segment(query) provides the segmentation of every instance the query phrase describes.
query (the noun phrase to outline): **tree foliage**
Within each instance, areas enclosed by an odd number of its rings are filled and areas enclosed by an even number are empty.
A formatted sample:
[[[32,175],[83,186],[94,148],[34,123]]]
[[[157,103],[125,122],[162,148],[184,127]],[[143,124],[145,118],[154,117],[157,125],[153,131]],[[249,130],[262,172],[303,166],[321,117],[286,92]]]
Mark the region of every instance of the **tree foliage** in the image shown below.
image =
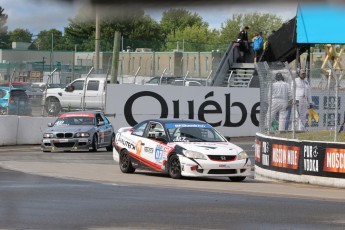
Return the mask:
[[[256,12],[251,14],[234,14],[231,19],[228,19],[225,23],[221,25],[221,33],[220,40],[225,43],[226,41],[231,42],[237,40],[237,36],[241,29],[245,26],[249,26],[250,28],[248,34],[249,40],[258,32],[262,32],[262,37],[263,35],[264,40],[268,38],[272,31],[272,30],[276,30],[280,28],[283,23],[281,17],[274,15],[266,13],[260,13]]]
[[[8,33],[10,42],[25,42],[30,43],[32,42],[32,38],[33,34],[27,29],[24,29],[18,28]]]
[[[34,43],[35,47],[39,50],[68,50],[68,46],[66,43],[65,39],[62,35],[62,32],[56,29],[52,29],[48,30],[44,30],[39,33],[34,41]]]
[[[184,49],[184,51],[201,51],[224,50],[228,47],[229,43],[236,40],[239,32],[245,26],[250,26],[249,38],[253,37],[256,32],[263,32],[264,39],[267,39],[273,30],[279,29],[283,22],[281,18],[273,14],[264,13],[240,14],[235,14],[229,19],[222,23],[220,30],[213,29],[209,29],[209,24],[203,21],[202,17],[183,8],[172,8],[163,12],[160,23],[153,19],[148,15],[146,15],[144,10],[139,8],[103,8],[99,6],[91,8],[84,6],[79,11],[75,17],[69,19],[69,23],[64,29],[64,37],[62,32],[56,29],[44,30],[39,33],[33,44],[33,48],[41,50],[73,50],[77,47],[77,51],[91,52],[95,50],[96,28],[96,14],[99,18],[101,51],[112,51],[114,42],[113,40],[115,31],[120,31],[122,38],[122,49],[150,48],[157,51],[180,49]],[[28,30],[18,28],[8,33],[6,24],[8,16],[4,13],[4,9],[0,7],[0,36],[1,48],[10,47],[10,41],[17,41],[30,42],[32,38],[32,33]]]
[[[182,8],[172,8],[168,10],[163,12],[162,18],[160,22],[161,28],[162,26],[163,31],[166,35],[171,34],[174,38],[177,30],[183,31],[186,27],[201,26],[205,26],[209,27],[207,22],[203,22],[202,17],[195,13],[194,14],[187,10]]]
[[[0,47],[2,47],[6,48],[10,47],[8,33],[8,27],[6,26],[8,17],[8,15],[4,13],[4,7],[3,9],[0,5],[0,44],[1,42]]]
[[[169,34],[167,38],[167,42],[166,49],[169,51],[176,49],[192,52],[193,51],[208,51],[215,50],[219,48],[217,42],[220,33],[216,30],[211,30],[206,26],[192,25],[194,26],[183,28],[185,29],[180,29],[175,32],[175,38],[173,34]]]
[[[141,9],[128,9],[118,9],[115,13],[113,9],[99,9],[100,21],[101,46],[103,51],[110,51],[112,50],[114,35],[115,31],[119,31],[125,40],[132,40],[128,44],[124,44],[125,47],[130,46],[133,48],[142,46],[138,42],[139,40],[144,41],[154,41],[160,38],[161,30],[159,24],[149,16]],[[86,50],[90,51],[94,50],[95,32],[95,23],[96,11],[90,13],[91,17],[85,18],[85,11],[80,11],[74,19],[69,19],[70,23],[68,27],[65,28],[65,34],[69,42],[73,43],[78,45],[78,49]]]

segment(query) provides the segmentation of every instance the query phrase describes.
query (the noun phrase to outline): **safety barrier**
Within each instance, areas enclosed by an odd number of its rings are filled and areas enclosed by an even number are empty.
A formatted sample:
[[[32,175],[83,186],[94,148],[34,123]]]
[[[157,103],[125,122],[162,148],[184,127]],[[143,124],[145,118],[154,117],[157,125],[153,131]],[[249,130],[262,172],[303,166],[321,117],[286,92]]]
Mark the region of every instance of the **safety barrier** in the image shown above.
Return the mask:
[[[345,143],[333,142],[328,142],[308,141],[292,139],[278,138],[257,133],[255,143],[255,177],[262,180],[273,179],[326,186],[341,187],[345,187]]]
[[[55,121],[57,119],[54,117],[36,117],[24,116],[6,115],[2,115],[0,118],[1,129],[0,130],[0,146],[7,145],[12,145],[33,144],[37,144],[41,143],[42,135],[47,127],[47,123]]]

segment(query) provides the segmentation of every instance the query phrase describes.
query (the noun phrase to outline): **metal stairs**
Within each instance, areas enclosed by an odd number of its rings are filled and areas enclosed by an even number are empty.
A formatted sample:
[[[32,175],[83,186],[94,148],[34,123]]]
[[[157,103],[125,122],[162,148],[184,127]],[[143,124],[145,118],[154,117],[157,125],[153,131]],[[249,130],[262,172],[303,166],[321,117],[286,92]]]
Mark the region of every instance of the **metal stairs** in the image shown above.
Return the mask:
[[[254,72],[255,70],[254,63],[231,63],[230,68],[228,72],[226,77],[224,79],[222,86],[225,87],[249,87],[249,85],[253,77]]]

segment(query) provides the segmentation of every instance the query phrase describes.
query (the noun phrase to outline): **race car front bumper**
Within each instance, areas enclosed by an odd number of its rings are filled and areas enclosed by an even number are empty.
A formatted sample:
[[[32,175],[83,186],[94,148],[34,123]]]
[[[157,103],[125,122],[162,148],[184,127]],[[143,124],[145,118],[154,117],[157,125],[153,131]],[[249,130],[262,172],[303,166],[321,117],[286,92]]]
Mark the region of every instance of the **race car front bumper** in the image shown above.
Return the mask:
[[[250,176],[252,166],[249,158],[241,160],[230,161],[224,162],[219,162],[207,160],[193,160],[184,156],[180,155],[179,154],[179,158],[181,166],[181,172],[182,176],[195,177],[235,177]]]
[[[66,151],[89,150],[92,144],[92,141],[86,138],[82,138],[78,139],[79,138],[65,139],[50,139],[46,138],[42,140],[41,149],[43,151]]]

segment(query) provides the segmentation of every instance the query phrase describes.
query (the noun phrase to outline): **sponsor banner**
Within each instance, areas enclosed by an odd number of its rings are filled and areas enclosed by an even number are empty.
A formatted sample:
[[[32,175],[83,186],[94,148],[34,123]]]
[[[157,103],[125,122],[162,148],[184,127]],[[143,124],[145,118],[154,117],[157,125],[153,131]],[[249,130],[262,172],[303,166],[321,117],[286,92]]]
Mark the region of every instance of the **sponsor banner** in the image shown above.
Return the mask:
[[[301,156],[300,151],[300,146],[299,142],[275,139],[271,139],[268,137],[262,137],[257,135],[255,143],[255,164],[263,168],[270,169],[275,171],[286,172],[294,174],[300,174],[300,160]]]
[[[335,148],[326,148],[325,153],[323,167],[323,171],[326,172],[332,172],[345,174],[345,145],[343,149]]]
[[[324,147],[322,143],[314,142],[302,142],[301,144],[302,156],[302,173],[308,175],[315,175],[320,176],[322,173],[322,168],[324,151]]]
[[[338,178],[345,178],[345,144],[335,143],[329,143],[307,142],[303,142],[302,146],[303,152],[303,174],[310,175],[329,177]]]
[[[287,144],[273,144],[272,142],[272,150],[271,165],[280,168],[290,168],[296,170],[298,169],[300,153],[300,146],[290,145],[294,143],[289,142],[291,143]]]
[[[308,175],[337,178],[345,178],[345,144],[335,143],[308,142],[306,141],[291,141],[276,139],[270,139],[270,137],[257,135],[255,142],[255,164],[263,168],[275,171],[284,172],[294,174]]]
[[[113,118],[109,118],[116,130],[121,127],[132,126],[146,119],[159,118],[176,118],[202,120],[207,122],[218,130],[225,136],[233,137],[244,136],[254,136],[258,130],[260,110],[260,94],[259,89],[253,88],[237,88],[215,87],[187,87],[168,85],[157,86],[125,84],[109,84],[107,87],[106,102],[106,113],[117,115]]]

